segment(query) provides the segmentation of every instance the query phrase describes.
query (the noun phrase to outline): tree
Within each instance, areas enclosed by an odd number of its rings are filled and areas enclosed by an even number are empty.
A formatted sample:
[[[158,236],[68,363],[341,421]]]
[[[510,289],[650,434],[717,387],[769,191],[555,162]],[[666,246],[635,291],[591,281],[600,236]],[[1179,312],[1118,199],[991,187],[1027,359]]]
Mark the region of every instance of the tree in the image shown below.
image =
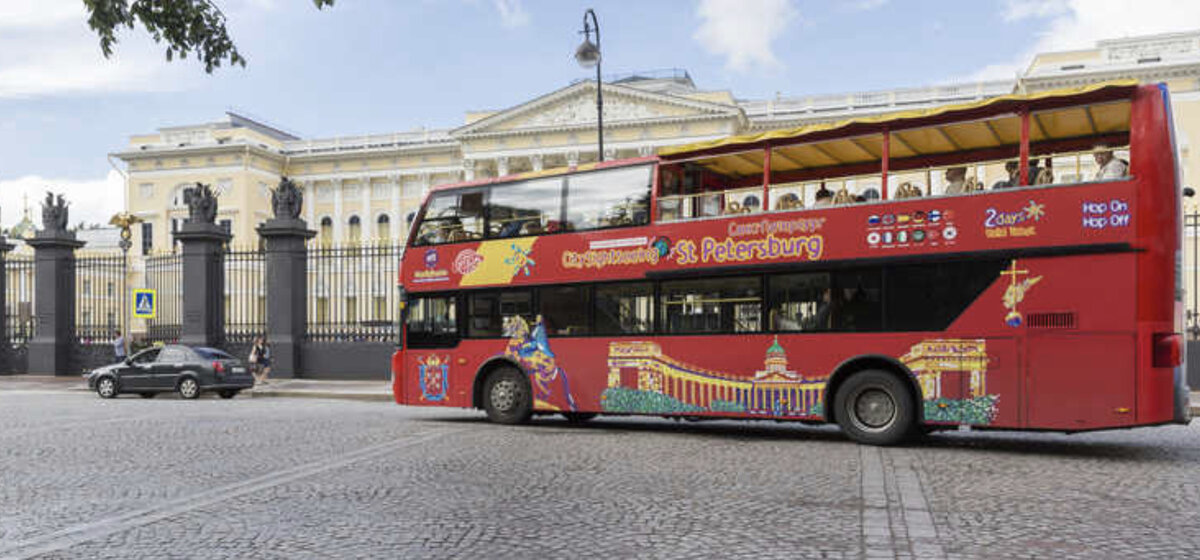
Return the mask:
[[[117,42],[116,32],[122,26],[133,28],[139,23],[149,32],[156,42],[166,44],[166,60],[171,61],[176,55],[183,59],[193,52],[204,64],[206,73],[211,73],[225,61],[232,65],[245,66],[246,60],[236,48],[225,27],[225,16],[211,0],[82,0],[89,13],[88,24],[99,36],[101,50],[106,58],[110,57]],[[311,0],[318,9],[333,5],[335,0]]]

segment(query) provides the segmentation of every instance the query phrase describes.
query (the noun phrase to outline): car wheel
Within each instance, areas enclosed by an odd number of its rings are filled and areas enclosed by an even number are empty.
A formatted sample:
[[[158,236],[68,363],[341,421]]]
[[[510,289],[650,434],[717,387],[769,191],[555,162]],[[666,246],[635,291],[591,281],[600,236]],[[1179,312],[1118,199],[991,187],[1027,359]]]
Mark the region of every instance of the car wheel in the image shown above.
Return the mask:
[[[231,399],[236,396],[239,392],[239,390],[222,390],[217,393],[223,399]]]
[[[144,399],[150,399],[155,397],[157,393],[151,392],[142,392],[144,393],[140,393],[140,397]]]
[[[563,413],[563,415],[569,424],[583,424],[595,418],[599,414],[595,413],[587,413],[571,412],[569,413]]]
[[[115,379],[109,375],[98,379],[96,386],[96,391],[101,398],[110,399],[116,397],[118,393]]]
[[[199,396],[200,390],[197,381],[191,377],[186,377],[179,382],[178,391],[181,398],[186,399],[195,399]]]
[[[530,384],[526,376],[514,367],[503,367],[492,372],[486,380],[483,394],[485,410],[490,421],[503,424],[518,424],[526,422],[532,415],[532,400]]]
[[[835,399],[836,418],[843,431],[852,439],[860,443],[875,445],[893,445],[903,442],[914,433],[916,425],[916,408],[912,396],[902,380],[888,372],[877,370],[866,370],[852,374],[838,390]]]

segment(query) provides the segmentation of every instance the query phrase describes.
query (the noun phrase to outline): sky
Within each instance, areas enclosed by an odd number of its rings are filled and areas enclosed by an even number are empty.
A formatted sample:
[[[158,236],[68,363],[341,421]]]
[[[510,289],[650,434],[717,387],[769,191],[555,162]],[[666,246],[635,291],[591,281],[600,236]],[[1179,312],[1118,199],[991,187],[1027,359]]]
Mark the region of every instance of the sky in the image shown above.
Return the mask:
[[[605,75],[666,68],[685,68],[701,90],[729,90],[740,100],[895,88],[1013,77],[1039,52],[1092,47],[1098,39],[1200,28],[1200,3],[1193,0],[839,0],[591,0],[337,0],[335,7],[317,11],[309,0],[213,0],[227,16],[229,33],[248,62],[246,67],[223,67],[208,75],[194,58],[166,62],[163,52],[140,27],[123,33],[111,60],[101,56],[96,35],[87,28],[83,0],[0,0],[0,223],[7,227],[19,220],[23,194],[34,204],[48,188],[72,200],[72,221],[103,222],[123,206],[123,179],[107,156],[124,148],[130,135],[153,132],[159,127],[213,122],[230,109],[260,119],[309,139],[459,126],[467,111],[505,109],[594,75],[573,61],[586,8],[597,10]]]

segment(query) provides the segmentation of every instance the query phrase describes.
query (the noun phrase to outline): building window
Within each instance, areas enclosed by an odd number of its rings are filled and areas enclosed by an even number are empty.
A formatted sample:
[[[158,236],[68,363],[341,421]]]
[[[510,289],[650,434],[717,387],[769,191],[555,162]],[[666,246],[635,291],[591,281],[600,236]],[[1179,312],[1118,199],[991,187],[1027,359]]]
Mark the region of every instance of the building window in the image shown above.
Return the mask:
[[[381,214],[377,220],[377,224],[376,237],[379,242],[382,243],[386,241],[391,237],[390,230],[390,217],[386,214]]]
[[[153,224],[145,222],[141,224],[141,249],[142,255],[147,255],[151,252],[153,245]]]
[[[224,220],[220,220],[219,224],[222,230],[227,234],[232,235],[232,220],[226,219]]]
[[[346,312],[345,314],[346,324],[354,324],[358,322],[358,318],[357,297],[353,296],[345,297]]]
[[[358,244],[361,239],[361,220],[357,215],[353,215],[349,218],[348,241],[352,244]]]
[[[323,217],[320,221],[319,232],[320,244],[324,247],[328,247],[332,244],[333,230],[333,220],[329,217]]]
[[[329,301],[328,297],[318,297],[316,300],[315,317],[316,323],[325,324],[329,322]]]

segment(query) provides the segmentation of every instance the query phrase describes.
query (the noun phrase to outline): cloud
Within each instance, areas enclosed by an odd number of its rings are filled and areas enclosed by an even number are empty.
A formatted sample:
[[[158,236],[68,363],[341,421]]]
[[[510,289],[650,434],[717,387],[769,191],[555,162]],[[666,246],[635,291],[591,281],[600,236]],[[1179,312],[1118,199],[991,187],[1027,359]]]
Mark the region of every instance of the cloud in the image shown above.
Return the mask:
[[[851,8],[857,11],[868,11],[876,9],[888,4],[891,0],[859,0],[851,5]]]
[[[3,0],[0,4],[0,99],[119,92],[173,91],[187,87],[197,73],[197,62],[192,59],[167,64],[161,47],[155,45],[142,29],[121,33],[113,58],[105,59],[101,53],[97,36],[87,26],[87,12],[81,0]]]
[[[9,180],[0,180],[0,223],[5,228],[11,227],[21,219],[26,195],[32,219],[40,227],[40,202],[48,191],[62,193],[70,205],[70,222],[72,227],[79,222],[107,224],[112,215],[120,211],[123,204],[124,179],[116,170],[110,170],[105,177],[92,180],[67,180],[31,175]]]
[[[493,4],[499,13],[501,20],[501,24],[506,28],[514,28],[523,26],[528,24],[530,20],[528,13],[524,9],[520,0],[493,0]]]
[[[1050,20],[1029,47],[1011,60],[987,66],[972,75],[970,80],[1011,79],[1019,72],[1023,71],[1037,53],[1055,51],[1094,48],[1097,40],[1193,30],[1200,19],[1200,2],[1182,2],[1168,0],[1008,0],[1004,5],[1000,15],[1007,22],[1018,25],[1029,25],[1030,20]]]
[[[713,54],[725,57],[727,68],[740,72],[748,72],[756,68],[770,70],[782,66],[773,53],[771,44],[799,14],[789,0],[701,0],[696,11],[702,23],[692,37],[705,49]]]

